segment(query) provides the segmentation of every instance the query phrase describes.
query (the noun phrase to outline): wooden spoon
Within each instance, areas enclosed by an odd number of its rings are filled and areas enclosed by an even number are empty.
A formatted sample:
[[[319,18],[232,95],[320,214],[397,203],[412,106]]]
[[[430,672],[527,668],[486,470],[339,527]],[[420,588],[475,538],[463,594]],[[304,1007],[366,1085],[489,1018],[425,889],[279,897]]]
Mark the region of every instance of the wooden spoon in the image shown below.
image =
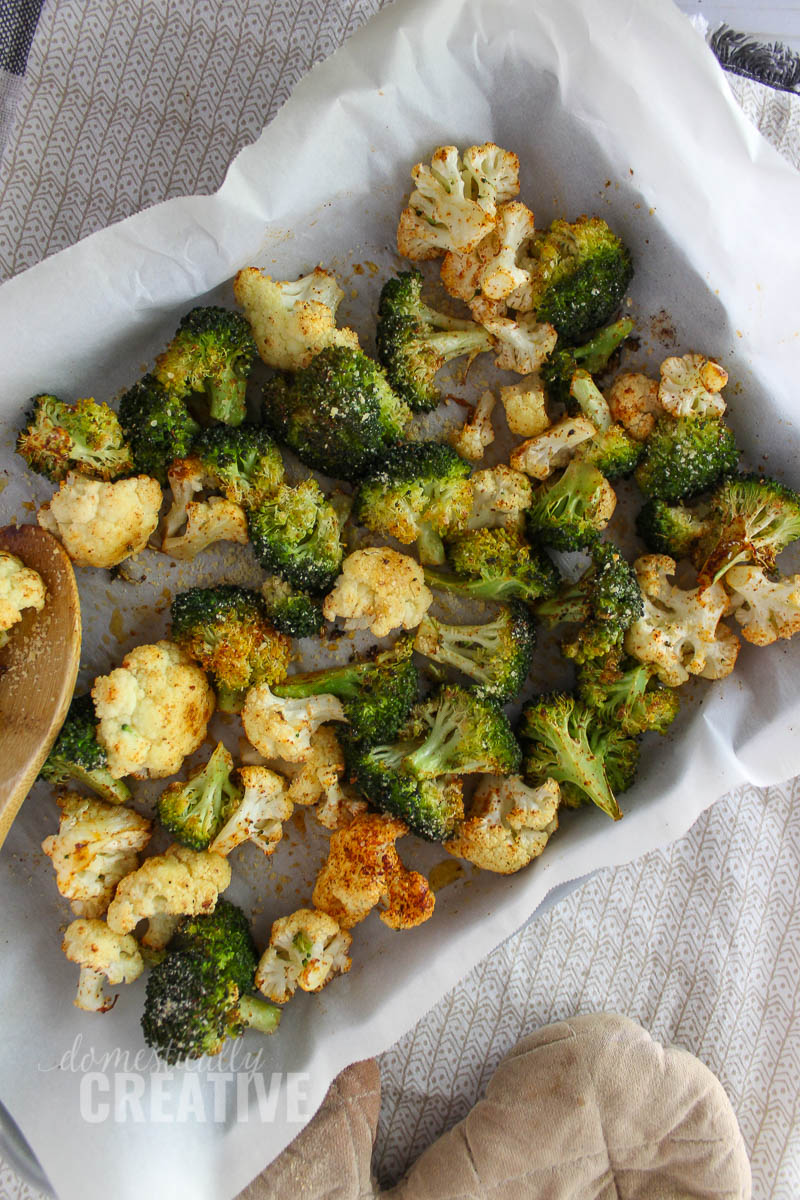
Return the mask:
[[[13,554],[41,575],[48,592],[43,610],[25,609],[21,621],[11,628],[7,645],[0,651],[0,847],[50,750],[63,723],[74,690],[81,648],[81,622],[79,596],[71,562],[60,544],[52,535],[35,525],[10,526],[0,529],[0,549]]]

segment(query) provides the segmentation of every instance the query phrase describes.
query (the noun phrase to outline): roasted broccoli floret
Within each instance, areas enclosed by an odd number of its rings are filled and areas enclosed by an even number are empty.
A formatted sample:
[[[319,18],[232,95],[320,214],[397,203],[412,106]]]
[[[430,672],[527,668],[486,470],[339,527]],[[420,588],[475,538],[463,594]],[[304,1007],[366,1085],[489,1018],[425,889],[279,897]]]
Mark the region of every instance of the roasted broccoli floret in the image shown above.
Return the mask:
[[[403,770],[419,778],[431,778],[450,773],[465,774],[480,772],[500,775],[513,774],[520,766],[520,750],[505,714],[495,703],[456,685],[445,685],[430,699],[414,707],[407,721],[398,734],[399,743],[405,746],[402,758]]]
[[[611,318],[621,302],[633,273],[629,251],[601,218],[581,216],[573,224],[561,219],[554,220],[548,229],[534,236],[527,250],[524,265],[530,273],[531,308],[539,321],[552,324],[566,343],[578,344]]]
[[[592,545],[597,539],[598,533],[609,521],[616,505],[616,495],[602,473],[588,463],[572,460],[560,476],[544,484],[534,492],[532,503],[526,514],[526,527],[530,538],[563,551],[578,550]]]
[[[183,398],[192,393],[200,393],[207,399],[209,417],[233,426],[240,425],[246,418],[246,383],[256,354],[256,345],[247,319],[235,311],[216,306],[195,308],[182,318],[175,335],[165,351],[157,358],[154,376],[168,393]]]
[[[736,470],[739,454],[733,433],[718,416],[678,417],[663,415],[657,421],[645,444],[645,453],[635,472],[636,482],[646,495],[671,503],[693,496],[709,488],[722,476]]]
[[[82,398],[71,406],[52,395],[42,394],[32,398],[32,407],[26,416],[27,424],[17,436],[16,449],[30,469],[57,483],[63,481],[70,471],[107,481],[132,473],[134,466],[130,448],[125,442],[117,415],[104,403],[98,403],[89,398]]]
[[[200,430],[200,426],[191,415],[183,398],[164,390],[153,375],[146,375],[129,389],[121,398],[119,409],[119,420],[124,434],[130,445],[135,468],[165,484],[167,480],[167,468],[173,460],[188,457],[193,442]]]
[[[631,787],[636,771],[639,753],[637,742],[617,728],[603,726],[595,710],[570,694],[557,693],[537,698],[524,708],[521,715],[520,732],[525,750],[524,777],[534,787],[551,778],[560,783],[562,802],[575,808],[590,800],[615,820],[622,817],[615,795]]]
[[[506,602],[516,599],[532,602],[540,597],[553,594],[557,589],[560,577],[556,568],[546,555],[532,547],[515,531],[501,528],[469,530],[451,540],[448,545],[448,553],[455,575],[426,568],[425,579],[430,586],[469,598]]]
[[[97,722],[91,694],[73,697],[64,723],[58,737],[40,771],[40,778],[54,785],[64,785],[75,781],[84,785],[112,804],[124,803],[131,797],[130,790],[122,780],[113,777],[108,769],[106,752],[97,740],[96,733]]]
[[[217,694],[219,708],[225,712],[239,712],[249,687],[265,682],[270,686],[284,678],[288,665],[291,646],[287,636],[278,632],[268,621],[266,603],[258,593],[233,585],[220,585],[210,588],[192,588],[175,596],[171,604],[172,639],[200,664],[209,675]]]
[[[282,1016],[279,1008],[255,996],[242,993],[232,977],[202,950],[173,952],[152,969],[148,977],[142,1025],[145,1041],[168,1063],[220,1053],[228,1037],[239,1037],[248,1026],[264,1033],[274,1033]]]
[[[400,439],[411,415],[408,406],[393,391],[381,367],[360,351],[335,345],[323,350],[293,376],[277,375],[264,387],[264,415],[268,427],[297,454],[305,464],[330,476],[355,482],[392,445]]]
[[[218,898],[214,912],[182,917],[169,945],[170,952],[195,952],[207,959],[211,959],[220,972],[235,983],[242,995],[253,989],[258,956],[247,918],[242,910],[224,898]]]
[[[262,596],[264,600],[268,619],[279,632],[294,638],[312,637],[320,634],[324,625],[324,618],[320,601],[303,591],[294,590],[286,581],[277,576],[271,576],[262,586]]]
[[[193,447],[193,455],[201,461],[204,475],[210,485],[222,491],[226,498],[247,508],[256,508],[274,494],[283,482],[284,466],[279,448],[263,427],[250,424],[233,427],[229,425],[214,425],[202,430]]]
[[[606,368],[613,355],[632,331],[634,324],[630,318],[623,318],[598,330],[587,342],[578,346],[568,346],[561,338],[540,369],[540,375],[545,386],[548,398],[552,403],[560,403],[571,410],[575,408],[575,401],[571,394],[572,379],[576,371],[581,370],[591,375],[598,374]]]
[[[416,411],[432,410],[440,403],[441,394],[434,381],[435,374],[448,362],[463,355],[473,356],[492,347],[492,340],[487,331],[473,322],[450,317],[433,309],[424,303],[421,295],[423,278],[418,269],[400,273],[384,285],[379,302],[376,341],[379,359],[394,390]]]
[[[412,832],[428,841],[442,841],[451,836],[464,813],[461,781],[449,775],[432,778],[418,778],[402,770],[402,747],[394,744],[371,747],[359,745],[348,747],[348,764],[354,784],[377,809],[404,821]]]
[[[232,782],[233,760],[223,744],[219,743],[206,764],[195,771],[187,781],[171,783],[159,797],[156,808],[159,821],[178,841],[194,850],[202,851],[207,848],[241,800],[241,790]]]
[[[672,505],[658,498],[652,498],[646,502],[637,515],[636,524],[637,532],[650,550],[656,553],[665,554],[676,560],[689,557],[696,544],[707,528],[708,505],[690,507],[680,503]]]
[[[597,434],[577,447],[574,460],[585,462],[597,469],[610,481],[631,475],[644,455],[644,446],[627,432],[621,424],[614,423],[606,430]]]
[[[777,555],[800,536],[800,494],[768,477],[751,474],[731,478],[724,482],[711,497],[709,515],[705,532],[696,546],[693,557],[699,572],[701,584],[715,582],[738,563],[753,563],[766,572],[773,572]]]
[[[651,663],[641,663],[625,654],[621,647],[616,647],[604,657],[591,659],[578,668],[578,694],[585,704],[595,710],[604,725],[619,728],[623,734],[634,736],[650,731],[664,733],[678,715],[680,704],[677,690],[658,685],[655,665]]]
[[[527,608],[518,602],[503,606],[497,616],[485,624],[459,625],[447,624],[426,615],[418,629],[414,645],[416,650],[432,660],[454,668],[476,681],[472,689],[477,695],[501,705],[513,700],[523,688],[531,666],[536,638],[534,621]]]
[[[283,483],[275,495],[258,508],[247,512],[248,530],[256,558],[264,569],[281,574],[295,589],[311,592],[324,592],[330,588],[339,572],[343,557],[343,549],[340,538],[340,524],[335,509],[324,495],[315,479],[309,478],[294,488]]]
[[[418,698],[418,672],[412,660],[414,646],[412,637],[400,638],[390,649],[369,660],[356,660],[348,664],[291,676],[272,690],[276,696],[294,699],[303,699],[313,695],[330,694],[341,700],[345,716],[349,724],[346,736],[353,741],[371,744],[392,741]]]
[[[390,450],[359,487],[353,509],[354,519],[372,531],[393,536],[405,545],[417,541],[422,563],[439,564],[445,559],[442,537],[456,532],[465,525],[472,507],[472,492],[469,480],[471,466],[448,445],[434,442],[400,444]]]
[[[579,663],[603,655],[621,642],[627,629],[644,611],[643,600],[635,572],[615,546],[607,541],[592,547],[592,564],[577,581],[564,584],[554,597],[540,601],[535,607],[536,615],[551,626],[566,622],[579,622],[581,627],[572,638],[562,642],[562,652]]]

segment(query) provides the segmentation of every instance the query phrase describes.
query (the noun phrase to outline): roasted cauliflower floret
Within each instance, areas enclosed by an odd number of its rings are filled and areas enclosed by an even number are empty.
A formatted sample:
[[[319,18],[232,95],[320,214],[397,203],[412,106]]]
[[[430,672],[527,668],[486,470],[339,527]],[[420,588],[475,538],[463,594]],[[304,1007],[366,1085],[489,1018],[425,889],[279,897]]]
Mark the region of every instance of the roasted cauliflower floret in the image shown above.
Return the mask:
[[[37,516],[38,524],[58,538],[75,565],[109,568],[140,552],[157,526],[162,499],[161,487],[156,480],[143,475],[107,483],[71,471],[51,500],[40,508]]]
[[[794,575],[773,580],[768,578],[760,567],[749,565],[738,565],[729,569],[725,577],[725,584],[730,593],[730,606],[746,641],[756,645],[768,645],[782,638],[788,639],[800,631],[800,575]]]
[[[238,776],[244,791],[240,802],[209,846],[210,852],[226,856],[237,846],[247,841],[253,842],[267,857],[274,852],[283,835],[283,823],[289,819],[293,810],[293,804],[287,793],[285,781],[281,776],[265,767],[256,765],[239,767]]]
[[[384,637],[394,630],[416,628],[433,600],[432,592],[425,586],[423,568],[411,557],[387,547],[359,549],[345,558],[341,574],[323,604],[323,615],[330,621],[343,616],[346,630],[369,629],[375,637]]]
[[[174,537],[185,527],[188,519],[188,510],[196,495],[204,490],[206,482],[205,474],[202,463],[198,457],[190,456],[173,460],[168,469],[167,476],[171,493],[171,504],[162,522],[160,533],[163,540]]]
[[[68,959],[81,967],[75,1006],[85,1011],[109,1011],[117,1000],[105,994],[105,981],[114,986],[123,983],[131,983],[143,973],[144,962],[135,938],[129,935],[121,935],[111,930],[104,921],[93,919],[77,919],[67,927],[61,947]]]
[[[288,699],[273,695],[267,684],[260,684],[248,691],[241,714],[245,734],[256,750],[266,758],[277,758],[292,762],[304,761],[310,751],[312,738],[321,725],[330,721],[342,721],[346,720],[341,700],[329,694],[315,695],[300,699]]]
[[[143,944],[155,949],[164,947],[174,931],[179,916],[214,912],[219,894],[230,884],[231,869],[226,859],[218,854],[205,851],[197,851],[174,843],[161,855],[148,858],[138,869],[121,880],[107,912],[108,928],[119,934],[130,933],[142,919],[149,919],[148,931],[142,939]]]
[[[727,372],[717,362],[697,353],[691,353],[681,357],[673,356],[664,360],[660,367],[661,378],[658,390],[658,399],[661,406],[675,417],[686,416],[721,416],[727,407],[720,393],[728,378]]]
[[[340,928],[336,920],[327,914],[310,909],[300,909],[289,916],[277,919],[272,926],[269,945],[260,960],[255,977],[256,987],[269,999],[281,1005],[290,999],[298,986],[306,992],[319,992],[337,974],[348,972],[352,963],[348,953],[352,940],[351,935]]]
[[[515,201],[499,205],[497,212],[497,223],[491,239],[495,242],[491,255],[483,264],[480,277],[480,289],[490,301],[507,301],[514,309],[525,311],[525,290],[530,282],[530,273],[519,264],[520,253],[534,232],[534,214],[523,204]]]
[[[528,787],[519,776],[484,776],[474,794],[469,816],[458,826],[455,836],[444,843],[445,850],[454,855],[466,859],[483,869],[502,874],[511,874],[521,869],[542,852],[550,837],[558,827],[557,811],[560,799],[560,788],[555,780],[549,779],[537,788]]]
[[[59,893],[70,901],[72,910],[78,917],[97,918],[106,910],[121,879],[137,869],[139,861],[138,855],[151,838],[151,821],[122,805],[109,803],[71,793],[63,793],[56,800],[62,812],[58,833],[45,839],[42,845],[43,852],[51,859]]]
[[[315,816],[324,827],[331,829],[345,828],[357,814],[366,810],[367,805],[354,790],[342,782],[345,771],[345,760],[342,748],[333,728],[322,725],[313,736],[307,756],[292,779],[287,792],[287,797],[292,803],[303,806],[314,806]]]
[[[728,598],[722,583],[718,582],[704,589],[685,590],[670,582],[676,571],[675,561],[664,555],[645,555],[635,561],[634,566],[644,602],[644,614],[629,627],[624,640],[625,651],[641,662],[651,662],[656,666],[658,679],[667,686],[676,687],[686,682],[691,674],[713,679],[723,678],[733,670],[739,647],[738,639],[720,620],[728,605]]]
[[[542,434],[552,425],[547,412],[546,394],[544,384],[539,373],[534,372],[512,385],[500,387],[500,399],[505,411],[507,423],[510,431],[518,436],[529,438]]]
[[[379,918],[392,929],[411,928],[427,920],[433,913],[435,899],[427,880],[419,873],[408,870],[399,859],[394,842],[409,831],[403,822],[380,814],[368,813],[357,817],[347,828],[332,834],[328,859],[317,877],[312,898],[315,906],[335,918],[343,929],[348,929],[363,920],[376,905],[384,906]]]
[[[203,672],[182,649],[167,640],[136,647],[125,656],[120,667],[95,680],[92,693],[98,724],[97,739],[108,755],[107,766],[113,777],[162,778],[177,772],[186,756],[197,750],[202,743],[214,708],[214,694]]]
[[[525,314],[514,320],[505,317],[488,318],[482,323],[494,339],[497,353],[495,363],[498,368],[512,371],[526,376],[536,372],[555,348],[558,338],[557,330],[551,324],[538,322],[533,315]]]
[[[653,431],[657,417],[665,411],[659,400],[659,382],[641,373],[625,372],[615,378],[608,392],[607,399],[612,418],[623,426],[632,437],[638,441],[645,441]]]
[[[547,479],[554,470],[567,465],[579,446],[593,437],[597,431],[592,422],[582,415],[563,419],[542,433],[522,443],[511,452],[509,462],[511,467],[539,480]]]
[[[178,536],[165,536],[160,547],[164,553],[175,559],[186,561],[192,560],[210,545],[222,541],[228,541],[243,545],[247,544],[249,538],[247,520],[243,507],[223,497],[211,496],[205,501],[188,503],[186,511],[186,529]]]
[[[359,349],[358,335],[349,328],[337,329],[335,321],[336,313],[344,294],[333,275],[318,267],[310,274],[295,281],[275,281],[254,266],[239,271],[234,280],[234,293],[250,323],[260,356],[267,365],[286,370],[297,370],[308,365],[313,357],[328,346],[342,346]]]
[[[8,642],[8,632],[21,618],[23,609],[31,607],[40,612],[46,601],[46,588],[40,575],[34,570],[28,567],[17,557],[9,553],[0,551],[0,648]]]
[[[494,394],[487,389],[482,395],[470,414],[462,425],[452,430],[448,439],[451,446],[464,458],[472,462],[479,462],[484,456],[486,447],[494,441],[495,435],[492,423],[492,414],[496,401]]]
[[[532,488],[529,478],[523,473],[503,464],[477,472],[471,477],[472,493],[472,507],[466,526],[468,530],[482,528],[497,528],[502,527],[522,531],[524,526],[524,513],[532,501]]]

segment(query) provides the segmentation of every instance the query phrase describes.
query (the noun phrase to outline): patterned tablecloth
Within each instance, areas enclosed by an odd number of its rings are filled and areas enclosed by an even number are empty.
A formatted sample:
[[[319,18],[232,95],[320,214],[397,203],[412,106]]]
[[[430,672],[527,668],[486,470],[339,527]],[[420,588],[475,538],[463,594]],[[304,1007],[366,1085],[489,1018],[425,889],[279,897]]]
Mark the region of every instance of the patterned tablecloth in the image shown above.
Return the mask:
[[[382,1181],[394,1180],[433,1138],[469,1111],[500,1057],[527,1031],[578,1011],[617,1010],[643,1023],[659,1038],[678,1043],[697,1054],[721,1078],[738,1115],[753,1160],[754,1196],[796,1200],[800,1193],[800,1001],[800,780],[764,792],[747,786],[718,802],[676,844],[614,870],[601,871],[507,941],[381,1058],[384,1095],[375,1166]],[[0,6],[0,142],[7,141],[0,166],[0,278],[6,278],[97,229],[168,197],[215,190],[235,153],[258,134],[311,65],[327,55],[383,4],[378,0],[142,0],[120,5],[90,0],[52,0],[44,6],[23,77],[29,41],[42,0],[16,0],[23,33],[8,24],[9,5]],[[800,169],[800,97],[731,75],[730,85],[749,118]],[[0,1199],[36,1196],[0,1159]]]

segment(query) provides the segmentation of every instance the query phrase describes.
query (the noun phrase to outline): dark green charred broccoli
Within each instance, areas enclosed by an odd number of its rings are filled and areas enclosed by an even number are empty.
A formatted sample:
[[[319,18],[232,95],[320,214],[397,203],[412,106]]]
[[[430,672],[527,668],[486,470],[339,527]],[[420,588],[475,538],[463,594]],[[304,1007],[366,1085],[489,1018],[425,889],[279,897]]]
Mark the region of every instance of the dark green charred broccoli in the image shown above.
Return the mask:
[[[360,484],[353,507],[353,519],[372,531],[393,536],[405,545],[417,541],[420,559],[423,563],[439,564],[446,560],[442,537],[458,531],[466,522],[472,506],[472,493],[469,481],[472,467],[449,446],[436,442],[404,443],[392,448]]]
[[[73,697],[64,723],[58,737],[40,771],[40,777],[49,783],[60,786],[76,782],[81,783],[112,804],[123,803],[130,799],[131,792],[125,783],[112,777],[107,767],[107,754],[96,738],[96,720],[91,694]]]
[[[800,494],[768,477],[751,474],[729,478],[713,493],[705,532],[696,546],[693,557],[699,572],[701,584],[715,582],[737,563],[753,563],[766,572],[772,572],[779,553],[800,537]]]
[[[156,810],[159,821],[178,841],[194,850],[206,850],[241,801],[243,792],[231,781],[233,760],[223,744],[219,743],[207,763],[185,782],[175,782],[169,785],[157,800]]]
[[[580,370],[586,372],[591,376],[598,374],[606,368],[611,358],[632,331],[634,324],[630,318],[623,318],[597,331],[590,340],[579,346],[565,345],[561,338],[540,369],[540,375],[545,385],[549,401],[562,404],[571,410],[575,403],[570,391],[574,374]]]
[[[379,302],[376,340],[379,359],[394,390],[416,411],[433,410],[441,402],[441,394],[434,381],[435,374],[448,362],[464,355],[472,356],[491,348],[492,342],[488,332],[472,321],[453,318],[433,309],[424,303],[421,295],[423,278],[418,269],[400,273],[384,285]]]
[[[218,1054],[229,1037],[238,1037],[249,1027],[266,1034],[275,1032],[280,1022],[281,1010],[259,997],[242,993],[232,977],[201,949],[173,952],[151,970],[148,977],[142,1025],[145,1040],[166,1062],[173,1064],[186,1059]]]
[[[652,498],[646,502],[637,515],[636,530],[650,551],[672,557],[676,561],[690,556],[696,544],[707,528],[708,505],[690,507],[680,503],[672,505],[663,500]]]
[[[734,435],[718,416],[676,417],[665,415],[659,418],[645,445],[645,453],[635,472],[635,480],[645,495],[671,503],[693,496],[711,487],[722,476],[735,471],[739,456]]]
[[[414,644],[417,651],[436,662],[455,668],[475,681],[473,692],[500,705],[513,700],[522,690],[531,667],[536,638],[534,621],[527,608],[518,602],[503,606],[495,619],[483,624],[469,625],[446,624],[426,615],[418,628]]]
[[[631,258],[627,249],[602,219],[581,217],[573,223],[560,219],[554,220],[548,229],[534,235],[524,264],[531,274],[532,307],[538,321],[552,324],[566,344],[579,344],[611,318],[621,303],[633,273]]]
[[[371,744],[391,741],[397,734],[418,698],[418,672],[412,660],[413,638],[401,638],[389,649],[376,655],[374,659],[361,661],[356,660],[348,664],[291,676],[273,689],[275,695],[299,700],[312,695],[329,694],[340,698],[349,725],[347,735],[350,740]]]
[[[574,456],[575,461],[587,463],[599,471],[607,480],[614,480],[631,475],[642,458],[645,450],[643,443],[634,439],[620,423],[615,423],[579,445]]]
[[[278,631],[290,637],[299,638],[317,636],[322,632],[324,621],[321,603],[306,592],[294,590],[286,581],[277,576],[271,576],[262,586],[262,594],[268,619]]]
[[[119,419],[123,432],[131,447],[135,468],[165,484],[167,480],[167,468],[174,459],[186,457],[200,429],[181,397],[165,391],[153,375],[146,375],[125,393],[120,401]]]
[[[313,593],[328,591],[339,572],[343,557],[339,522],[336,511],[312,477],[293,487],[283,484],[272,498],[247,514],[249,535],[256,558],[263,568],[281,575],[296,589]]]
[[[263,427],[248,424],[235,427],[227,425],[215,425],[202,430],[193,447],[193,455],[200,459],[205,476],[211,486],[222,491],[227,498],[247,508],[257,508],[275,493],[284,479],[284,466],[279,448]]]
[[[516,599],[532,602],[557,590],[560,577],[554,565],[544,553],[533,548],[516,532],[502,528],[466,531],[448,542],[448,553],[455,575],[426,568],[425,577],[428,585],[468,598],[506,602]]]
[[[644,606],[641,591],[634,571],[616,547],[607,541],[592,547],[592,564],[575,583],[565,583],[555,597],[539,601],[534,610],[539,618],[551,626],[565,622],[581,624],[574,636],[562,642],[562,653],[580,663],[605,654],[621,642],[628,627],[643,614]]]
[[[464,815],[461,780],[451,775],[420,779],[403,771],[403,744],[393,744],[370,747],[355,744],[346,748],[348,765],[353,782],[366,798],[379,810],[401,819],[420,837],[429,841],[444,841],[453,834],[457,823]]]
[[[524,776],[531,786],[538,786],[550,777],[560,784],[563,803],[573,808],[591,801],[615,820],[622,817],[615,795],[631,786],[637,769],[639,753],[636,741],[617,728],[603,726],[595,710],[573,696],[559,693],[537,698],[524,708],[521,716],[520,731],[525,751]]]
[[[275,629],[268,620],[266,603],[258,593],[233,585],[219,585],[211,588],[192,588],[175,596],[171,604],[172,639],[200,664],[209,675],[216,691],[220,710],[224,712],[239,712],[249,687],[265,682],[271,686],[284,678],[288,667],[291,645],[289,638]]]
[[[401,437],[411,415],[408,407],[393,391],[381,368],[359,350],[337,346],[324,349],[292,376],[277,375],[264,387],[264,419],[277,438],[286,443],[305,464],[330,476],[355,481]]]
[[[602,474],[590,464],[572,459],[560,476],[548,481],[535,491],[531,505],[526,514],[527,534],[534,540],[563,551],[577,550],[590,546],[597,540],[598,532],[608,524],[616,504],[616,497],[613,489]]]
[[[157,358],[154,376],[166,391],[181,398],[198,392],[206,398],[210,418],[235,426],[245,421],[247,380],[256,354],[256,347],[248,321],[240,313],[217,306],[195,307],[182,319],[175,335],[165,351]]]
[[[57,483],[62,481],[70,471],[104,480],[113,480],[133,472],[134,466],[131,450],[125,442],[117,416],[107,405],[87,398],[79,399],[75,405],[68,405],[52,395],[42,394],[31,399],[32,407],[27,416],[27,425],[17,436],[16,449],[30,469]]]
[[[169,944],[169,952],[186,951],[200,953],[205,959],[213,959],[216,968],[235,983],[242,995],[253,989],[253,983],[258,961],[258,957],[248,921],[243,911],[235,905],[223,898],[219,898],[213,913],[182,917],[175,933]]]
[[[594,710],[603,724],[620,730],[624,735],[635,736],[650,731],[664,733],[677,716],[680,705],[677,690],[658,685],[656,675],[657,669],[653,663],[641,663],[625,655],[621,647],[617,647],[603,658],[593,658],[578,668],[578,694],[585,704]]]

